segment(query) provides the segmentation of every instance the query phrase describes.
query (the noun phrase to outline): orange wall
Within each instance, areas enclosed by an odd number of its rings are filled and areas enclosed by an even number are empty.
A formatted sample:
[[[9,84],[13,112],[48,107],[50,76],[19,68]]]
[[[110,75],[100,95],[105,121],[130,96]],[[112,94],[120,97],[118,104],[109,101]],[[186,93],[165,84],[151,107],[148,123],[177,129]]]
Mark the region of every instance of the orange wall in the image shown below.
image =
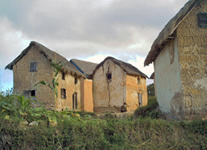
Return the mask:
[[[93,112],[93,100],[92,85],[92,80],[85,79],[81,79],[81,84],[82,82],[81,86],[82,94],[82,111],[91,112]]]
[[[139,100],[138,95],[139,93],[142,94],[142,106],[146,106],[148,102],[147,90],[146,83],[146,79],[141,77],[140,78],[140,83],[138,83],[138,77],[136,76],[127,75],[126,80],[126,97],[127,111],[131,112],[135,110],[139,107],[140,107],[138,101]]]

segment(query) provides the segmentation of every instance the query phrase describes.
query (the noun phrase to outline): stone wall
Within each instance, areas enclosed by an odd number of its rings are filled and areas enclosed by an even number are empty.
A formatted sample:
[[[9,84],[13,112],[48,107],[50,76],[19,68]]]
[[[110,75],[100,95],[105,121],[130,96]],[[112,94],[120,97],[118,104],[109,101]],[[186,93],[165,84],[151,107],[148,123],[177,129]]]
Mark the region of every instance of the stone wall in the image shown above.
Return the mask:
[[[179,50],[179,58],[181,66],[181,81],[184,94],[183,107],[183,114],[186,119],[190,119],[206,117],[207,113],[207,29],[198,27],[197,14],[201,12],[207,13],[207,1],[204,0],[195,8],[190,13],[184,20],[180,25],[177,30],[177,35],[179,40],[178,44]]]
[[[126,97],[127,111],[129,112],[133,112],[135,110],[139,107],[140,107],[139,102],[139,94],[143,95],[142,96],[142,99],[141,106],[146,106],[148,101],[147,90],[146,83],[146,79],[141,77],[128,75],[126,77]],[[139,77],[139,81],[138,79]]]
[[[93,90],[94,108],[94,112],[108,112],[106,111],[113,112],[120,112],[120,107],[122,106],[126,99],[126,74],[121,67],[113,63],[114,62],[110,60],[106,60],[103,65],[98,68],[95,73],[93,79]],[[107,74],[108,74],[111,73],[111,80],[108,80],[107,78]]]
[[[21,94],[25,91],[27,91],[32,90],[34,85],[38,82],[43,80],[47,82],[51,82],[53,77],[53,72],[49,62],[39,51],[35,50],[35,47],[32,47],[24,57],[20,60],[19,60],[17,64],[13,66],[13,73],[14,79],[13,77],[14,83],[14,94]],[[41,103],[47,107],[45,108],[53,108],[54,102],[54,94],[48,87],[39,85],[41,86],[35,88],[36,99]],[[30,72],[30,63],[32,62],[37,62],[37,71],[34,72]]]

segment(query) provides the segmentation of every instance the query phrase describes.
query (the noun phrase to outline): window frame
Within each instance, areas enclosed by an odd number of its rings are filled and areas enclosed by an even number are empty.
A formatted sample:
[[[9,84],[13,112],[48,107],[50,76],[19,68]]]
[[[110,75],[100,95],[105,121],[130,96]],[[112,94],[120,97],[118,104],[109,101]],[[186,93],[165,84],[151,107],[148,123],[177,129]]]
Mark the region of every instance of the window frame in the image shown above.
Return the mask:
[[[198,27],[203,28],[207,28],[207,12],[201,13],[203,12],[197,14],[198,26]]]
[[[74,84],[77,84],[78,82],[78,78],[76,76],[74,79]]]
[[[30,62],[30,72],[37,72],[37,62]]]
[[[138,75],[137,80],[137,84],[140,85],[141,83],[141,79]]]
[[[61,99],[66,99],[66,89],[65,88],[61,88]]]
[[[66,73],[62,72],[62,80],[65,80],[65,74]]]

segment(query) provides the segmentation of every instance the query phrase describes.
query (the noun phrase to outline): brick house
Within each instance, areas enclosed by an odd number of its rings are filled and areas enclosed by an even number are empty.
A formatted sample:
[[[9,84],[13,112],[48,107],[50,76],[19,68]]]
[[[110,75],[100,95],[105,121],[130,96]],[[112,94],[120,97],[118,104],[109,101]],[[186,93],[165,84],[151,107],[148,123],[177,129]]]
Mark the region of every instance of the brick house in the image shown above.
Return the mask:
[[[189,0],[185,5],[168,23],[160,33],[157,38],[152,45],[151,49],[147,56],[145,60],[145,66],[153,62],[155,72],[154,76],[155,84],[156,94],[161,111],[165,113],[169,118],[182,119],[199,119],[207,117],[207,48],[207,0]]]
[[[107,57],[106,59],[99,64],[97,66],[93,74],[93,90],[94,108],[94,112],[120,112],[121,107],[125,102],[127,105],[127,112],[131,112],[138,108],[138,107],[147,105],[147,95],[146,80],[147,76],[136,68],[130,64],[116,59],[112,57]]]

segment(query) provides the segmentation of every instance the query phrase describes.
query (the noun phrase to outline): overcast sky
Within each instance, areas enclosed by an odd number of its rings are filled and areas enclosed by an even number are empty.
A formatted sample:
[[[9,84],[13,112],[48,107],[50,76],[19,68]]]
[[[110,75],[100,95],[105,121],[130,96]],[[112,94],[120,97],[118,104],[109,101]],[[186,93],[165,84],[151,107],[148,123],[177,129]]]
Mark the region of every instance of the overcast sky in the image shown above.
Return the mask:
[[[23,49],[27,47],[31,41],[36,41],[57,52],[68,59],[74,58],[97,62],[101,62],[105,57],[109,55],[130,63],[149,76],[153,71],[152,65],[144,68],[144,60],[153,42],[159,33],[169,20],[183,7],[187,0],[58,0],[23,0],[19,1],[15,0],[0,0],[0,84],[0,90],[10,88],[13,84],[12,71],[6,70],[3,68],[19,55]]]

